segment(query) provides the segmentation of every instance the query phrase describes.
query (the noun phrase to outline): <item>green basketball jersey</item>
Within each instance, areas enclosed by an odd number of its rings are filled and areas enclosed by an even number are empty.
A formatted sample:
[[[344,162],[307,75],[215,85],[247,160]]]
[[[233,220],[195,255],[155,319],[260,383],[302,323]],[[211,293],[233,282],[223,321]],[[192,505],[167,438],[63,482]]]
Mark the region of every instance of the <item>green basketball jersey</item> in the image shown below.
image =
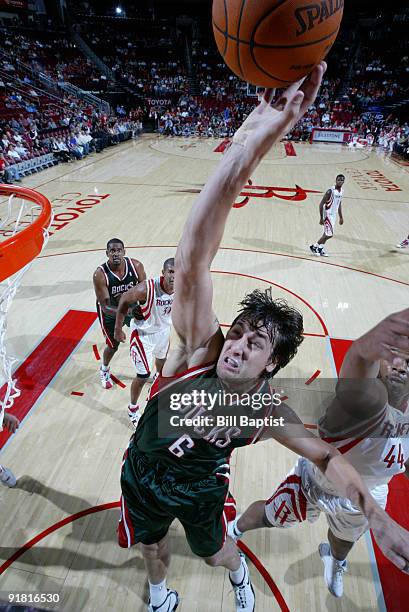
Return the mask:
[[[226,465],[231,453],[235,448],[258,442],[274,409],[271,391],[268,382],[263,379],[248,393],[240,395],[226,393],[221,382],[217,377],[215,365],[196,367],[174,378],[158,378],[153,384],[147,404],[134,435],[132,442],[147,458],[150,463],[160,463],[163,468],[171,468],[173,472],[188,480],[193,480],[215,472]],[[259,402],[261,395],[264,399],[264,406]]]

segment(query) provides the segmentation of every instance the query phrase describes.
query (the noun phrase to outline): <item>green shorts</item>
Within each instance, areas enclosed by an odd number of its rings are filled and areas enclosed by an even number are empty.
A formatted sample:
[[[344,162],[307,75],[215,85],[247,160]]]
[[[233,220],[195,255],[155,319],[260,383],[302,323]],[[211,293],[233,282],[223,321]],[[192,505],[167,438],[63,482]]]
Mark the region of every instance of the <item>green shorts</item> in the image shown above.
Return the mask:
[[[193,553],[201,557],[210,557],[217,553],[223,546],[226,538],[227,522],[235,517],[235,503],[228,490],[228,480],[225,476],[211,475],[196,481],[187,481],[185,476],[176,475],[172,468],[160,463],[149,463],[148,459],[132,442],[125,455],[121,477],[121,515],[118,530],[118,541],[120,546],[127,548],[138,543],[149,545],[159,542],[167,533],[174,519],[178,519],[183,527],[190,547]]]

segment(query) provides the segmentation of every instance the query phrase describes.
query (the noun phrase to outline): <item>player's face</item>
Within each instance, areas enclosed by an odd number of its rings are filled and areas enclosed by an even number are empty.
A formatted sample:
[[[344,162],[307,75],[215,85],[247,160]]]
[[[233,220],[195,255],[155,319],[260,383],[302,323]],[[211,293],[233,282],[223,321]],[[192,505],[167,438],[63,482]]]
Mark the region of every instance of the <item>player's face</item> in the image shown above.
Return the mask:
[[[409,361],[401,358],[396,358],[392,364],[385,361],[381,361],[380,368],[380,377],[389,392],[401,391],[402,395],[409,393]]]
[[[341,176],[340,176],[336,178],[336,187],[340,188],[341,187],[342,187],[345,181],[345,177]]]
[[[124,258],[125,252],[124,247],[119,243],[111,243],[106,253],[109,263],[114,266],[120,266]]]
[[[164,278],[164,282],[166,287],[169,291],[169,292],[173,292],[174,290],[174,278],[175,272],[174,267],[170,266],[171,267],[166,267],[162,272],[162,274]]]
[[[238,320],[230,329],[226,337],[222,352],[219,357],[217,368],[217,374],[220,379],[233,386],[245,385],[246,382],[253,381],[261,376],[265,370],[273,371],[276,364],[271,362],[272,345],[265,327],[260,327],[255,330],[244,320]]]

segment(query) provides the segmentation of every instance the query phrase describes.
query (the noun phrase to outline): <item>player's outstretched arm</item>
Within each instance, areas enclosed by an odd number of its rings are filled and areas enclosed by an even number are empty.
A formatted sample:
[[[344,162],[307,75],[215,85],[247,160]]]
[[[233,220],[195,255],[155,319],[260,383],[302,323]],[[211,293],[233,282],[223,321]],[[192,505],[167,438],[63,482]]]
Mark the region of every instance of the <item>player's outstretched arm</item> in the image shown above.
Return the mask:
[[[120,342],[125,342],[126,336],[122,329],[124,321],[130,307],[138,302],[145,302],[147,294],[147,290],[146,281],[142,281],[130,289],[121,296],[116,312],[116,316],[114,332],[114,339]]]
[[[222,240],[227,218],[235,200],[251,174],[273,145],[289,131],[315,100],[326,66],[323,61],[319,66],[315,67],[309,79],[292,85],[283,94],[275,104],[271,107],[272,91],[268,90],[261,102],[249,116],[235,135],[231,146],[220,162],[216,170],[207,182],[188,218],[178,248],[175,261],[175,298],[172,309],[172,322],[186,350],[188,365],[192,365],[190,359],[197,349],[208,347],[213,335],[218,333],[219,328],[212,312],[212,284],[210,274],[210,266]],[[210,348],[206,356],[209,361],[215,356]],[[220,346],[215,346],[217,352]]]
[[[393,314],[387,317],[376,326],[353,343],[346,356],[343,363],[340,374],[340,379],[361,379],[376,378],[379,371],[380,360],[385,360],[392,363],[394,358],[398,357],[402,357],[406,359],[409,357],[409,308]]]
[[[385,511],[377,504],[356,470],[339,452],[336,448],[328,444],[304,428],[303,424],[297,416],[288,406],[283,405],[277,408],[275,416],[283,416],[285,425],[281,427],[271,428],[265,438],[269,435],[285,446],[299,455],[308,459],[317,465],[341,496],[348,498],[356,507],[360,508],[367,519],[370,527],[378,544],[385,556],[400,569],[409,573],[409,533],[389,517]]]

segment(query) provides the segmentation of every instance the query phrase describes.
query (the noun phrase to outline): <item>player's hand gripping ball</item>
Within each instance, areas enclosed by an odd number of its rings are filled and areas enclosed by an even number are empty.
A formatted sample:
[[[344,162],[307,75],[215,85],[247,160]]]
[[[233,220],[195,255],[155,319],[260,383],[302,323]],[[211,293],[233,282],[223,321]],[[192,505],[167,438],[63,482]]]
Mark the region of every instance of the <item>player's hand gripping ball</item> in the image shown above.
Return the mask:
[[[343,16],[344,0],[213,0],[213,28],[217,46],[226,63],[234,73],[247,82],[267,88],[283,88],[309,74],[314,66],[324,59],[335,42]]]

